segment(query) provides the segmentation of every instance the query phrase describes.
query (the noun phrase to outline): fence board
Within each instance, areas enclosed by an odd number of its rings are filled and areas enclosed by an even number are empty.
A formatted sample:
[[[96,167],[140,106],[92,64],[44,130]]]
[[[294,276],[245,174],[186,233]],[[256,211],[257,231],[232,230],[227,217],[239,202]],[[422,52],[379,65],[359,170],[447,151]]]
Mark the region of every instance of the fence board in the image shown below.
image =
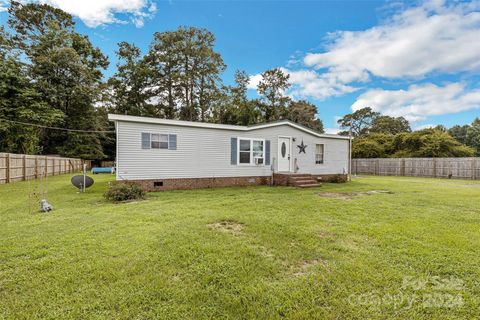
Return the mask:
[[[352,159],[352,173],[357,174],[366,174],[388,176],[402,176],[425,177],[451,178],[464,179],[480,179],[480,158],[377,158],[373,159]]]
[[[55,175],[68,173],[82,170],[82,159],[56,157],[52,156],[30,155],[4,153],[0,153],[0,184],[19,181],[35,179],[47,175]],[[87,161],[87,165],[89,166],[89,161]]]

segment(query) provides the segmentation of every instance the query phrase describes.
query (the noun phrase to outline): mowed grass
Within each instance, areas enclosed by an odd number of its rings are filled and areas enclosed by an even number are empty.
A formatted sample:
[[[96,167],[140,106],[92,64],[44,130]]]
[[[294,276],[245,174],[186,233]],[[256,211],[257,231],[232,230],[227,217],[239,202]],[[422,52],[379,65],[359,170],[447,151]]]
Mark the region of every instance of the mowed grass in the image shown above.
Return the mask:
[[[145,201],[116,204],[107,203],[102,196],[112,176],[95,175],[96,184],[83,195],[70,185],[70,175],[48,177],[48,199],[56,207],[53,212],[45,214],[35,212],[35,199],[29,195],[40,188],[39,182],[22,182],[0,186],[0,318],[16,319],[349,319],[473,319],[480,316],[480,183],[470,181],[383,177],[360,177],[347,184],[326,184],[316,189],[298,189],[286,187],[266,187],[230,188],[150,193]],[[319,192],[357,192],[381,189],[394,193],[365,195],[348,200],[318,196]]]

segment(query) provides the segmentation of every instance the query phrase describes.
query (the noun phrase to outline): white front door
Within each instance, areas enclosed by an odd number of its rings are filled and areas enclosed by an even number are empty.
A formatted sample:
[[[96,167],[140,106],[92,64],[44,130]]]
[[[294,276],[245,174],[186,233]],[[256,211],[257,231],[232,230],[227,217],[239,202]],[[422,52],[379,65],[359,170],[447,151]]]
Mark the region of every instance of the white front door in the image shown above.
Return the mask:
[[[286,172],[290,171],[290,138],[286,138],[280,137],[278,139],[278,171],[282,172]]]

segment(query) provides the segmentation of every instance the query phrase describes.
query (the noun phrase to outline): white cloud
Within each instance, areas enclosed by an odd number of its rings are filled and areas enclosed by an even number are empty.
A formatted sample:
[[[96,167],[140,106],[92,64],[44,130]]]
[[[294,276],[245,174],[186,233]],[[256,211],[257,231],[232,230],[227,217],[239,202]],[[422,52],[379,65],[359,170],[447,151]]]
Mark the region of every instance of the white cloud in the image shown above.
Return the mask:
[[[292,85],[287,94],[292,97],[301,99],[311,97],[321,100],[331,96],[337,96],[356,91],[357,89],[340,82],[334,78],[320,74],[313,70],[291,70],[284,68],[280,68],[284,73],[290,76],[289,81]],[[248,86],[249,89],[257,89],[258,84],[262,78],[261,74],[250,75],[250,80]]]
[[[433,74],[457,74],[463,72],[474,72],[480,70],[480,0],[447,4],[441,0],[432,0],[415,7],[410,7],[402,11],[398,11],[380,25],[361,31],[340,31],[329,34],[327,38],[328,43],[322,53],[307,53],[303,58],[304,66],[294,70],[283,69],[289,73],[293,87],[290,94],[297,97],[311,97],[320,100],[353,92],[367,85],[373,77],[414,81]],[[290,68],[299,65],[290,61]],[[257,81],[260,75],[254,75]]]
[[[247,86],[248,89],[251,89],[256,90],[258,85],[262,78],[261,74],[257,74],[255,75],[251,75],[249,78],[249,82]]]
[[[129,22],[118,17],[119,14],[126,16],[129,21],[137,27],[142,27],[145,19],[152,18],[157,9],[156,4],[150,0],[38,0],[38,2],[45,3],[59,8],[81,19],[88,27],[96,27],[102,25],[116,23],[125,24]]]
[[[8,1],[6,0],[0,0],[0,12],[4,12],[8,10]]]
[[[290,75],[290,80],[292,87],[288,94],[296,98],[303,98],[312,97],[316,99],[322,100],[328,97],[334,96],[338,96],[356,91],[357,89],[340,81],[330,74],[321,74],[312,70],[298,70],[294,71],[282,68],[284,72]]]
[[[480,108],[480,89],[468,90],[464,84],[460,83],[454,83],[443,86],[439,86],[432,84],[416,85],[412,85],[406,90],[396,90],[374,89],[368,91],[359,96],[352,106],[352,110],[357,110],[365,107],[369,107],[384,114],[392,116],[404,116],[408,120],[414,122],[424,120],[427,116],[440,115],[451,113],[460,112]]]
[[[475,1],[468,3],[459,3],[448,5],[441,1],[429,1],[420,6],[411,8],[397,14],[381,25],[362,31],[339,31],[329,35],[330,44],[326,46],[326,51],[322,53],[309,53],[304,58],[305,65],[317,69],[325,70],[328,76],[345,83],[368,81],[371,75],[386,78],[402,78],[406,77],[419,78],[434,72],[453,73],[480,70],[480,11],[480,1]]]
[[[338,134],[341,130],[337,128],[325,128],[324,131],[325,129],[325,133],[330,134]]]
[[[340,31],[329,34],[327,38],[328,43],[321,53],[309,53],[303,56],[303,66],[298,64],[298,56],[302,54],[298,51],[292,56],[283,71],[289,74],[292,87],[288,94],[296,98],[314,98],[319,100],[351,93],[366,87],[375,79],[400,80],[407,83],[413,83],[420,79],[442,75],[458,75],[464,72],[474,73],[480,71],[480,0],[468,2],[445,2],[441,0],[431,0],[417,6],[397,11],[391,17],[375,27],[360,31]],[[458,108],[454,105],[446,106],[431,111],[423,110],[399,110],[398,113],[407,113],[411,119],[421,118],[428,114],[441,114],[454,111]],[[449,85],[436,89],[445,94],[450,90],[461,87],[463,105],[473,105],[465,101],[470,98],[464,85]],[[251,77],[250,88],[254,89],[260,78],[258,74]],[[408,92],[414,90],[421,87],[409,87]]]

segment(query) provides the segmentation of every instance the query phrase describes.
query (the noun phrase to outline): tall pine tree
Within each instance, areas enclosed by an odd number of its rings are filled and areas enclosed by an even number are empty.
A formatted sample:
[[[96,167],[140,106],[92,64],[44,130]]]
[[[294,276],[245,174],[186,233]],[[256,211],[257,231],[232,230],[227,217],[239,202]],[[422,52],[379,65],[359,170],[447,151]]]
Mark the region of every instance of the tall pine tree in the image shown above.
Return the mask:
[[[96,119],[94,106],[99,97],[102,74],[102,70],[108,66],[108,61],[98,48],[94,47],[87,37],[76,32],[74,28],[75,24],[70,14],[45,4],[28,3],[24,4],[12,1],[10,6],[8,23],[13,32],[14,45],[21,50],[28,63],[28,74],[35,88],[41,95],[43,102],[52,108],[63,113],[63,122],[56,124],[66,129],[96,130],[101,129],[100,122]],[[57,153],[68,156],[98,159],[104,157],[99,135],[62,131],[46,131],[43,138],[44,152],[49,153]]]

